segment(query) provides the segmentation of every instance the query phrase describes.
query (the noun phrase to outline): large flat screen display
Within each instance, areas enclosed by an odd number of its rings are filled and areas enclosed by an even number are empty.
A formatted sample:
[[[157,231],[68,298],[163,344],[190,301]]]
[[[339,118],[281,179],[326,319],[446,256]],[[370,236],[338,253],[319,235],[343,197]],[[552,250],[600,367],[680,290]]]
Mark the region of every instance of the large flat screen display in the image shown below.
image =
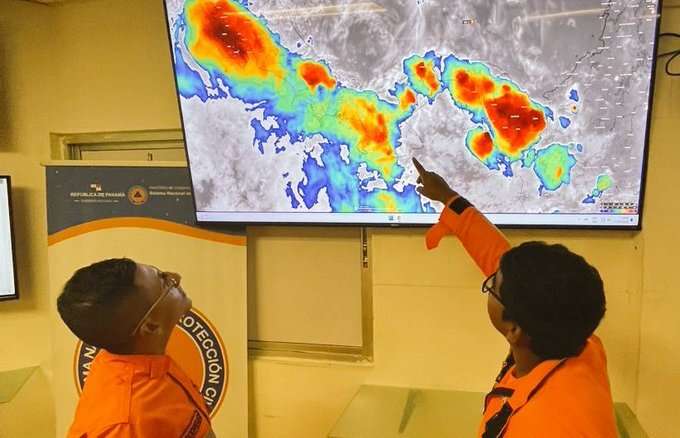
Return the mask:
[[[358,1],[222,0],[166,0],[167,21],[198,220],[204,222],[369,224],[432,224],[443,206],[419,196],[411,157],[417,157],[426,167],[440,174],[498,225],[520,226],[638,228],[640,224],[660,4],[656,1],[542,0],[391,0]]]
[[[11,202],[10,181],[10,177],[0,175],[0,301],[10,299],[17,298],[18,296],[15,267],[13,234],[12,225]]]

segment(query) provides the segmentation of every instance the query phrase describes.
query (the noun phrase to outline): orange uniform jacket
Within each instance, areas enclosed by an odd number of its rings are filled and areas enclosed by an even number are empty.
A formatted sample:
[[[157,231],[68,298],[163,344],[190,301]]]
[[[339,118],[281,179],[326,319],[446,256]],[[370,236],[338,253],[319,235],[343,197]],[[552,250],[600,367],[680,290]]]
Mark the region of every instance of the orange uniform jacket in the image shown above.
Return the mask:
[[[558,360],[545,360],[528,374],[518,379],[513,376],[514,366],[501,373],[493,389],[486,399],[484,415],[477,436],[485,438],[617,438],[613,406],[607,374],[606,356],[601,341],[593,334],[579,356]],[[454,198],[443,211],[439,222],[426,235],[427,248],[433,249],[446,234],[452,234],[458,237],[467,251],[486,276],[490,275],[498,269],[500,258],[510,247],[503,234],[463,198]]]
[[[102,350],[94,360],[76,411],[75,419],[68,433],[68,438],[126,438],[131,437],[204,438],[210,430],[209,414],[203,398],[189,378],[169,356],[135,355],[115,355]]]

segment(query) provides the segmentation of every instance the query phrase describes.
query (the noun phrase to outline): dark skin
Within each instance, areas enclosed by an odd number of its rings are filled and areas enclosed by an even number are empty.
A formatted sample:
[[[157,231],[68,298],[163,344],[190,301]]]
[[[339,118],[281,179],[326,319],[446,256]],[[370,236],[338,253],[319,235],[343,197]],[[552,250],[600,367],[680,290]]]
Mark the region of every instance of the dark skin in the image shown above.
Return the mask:
[[[487,310],[492,324],[508,341],[515,364],[513,375],[518,378],[525,376],[543,360],[530,350],[530,338],[516,322],[503,318],[504,306],[492,294],[488,294],[487,305]],[[441,176],[434,172],[426,170],[417,159],[413,158],[414,165],[419,175],[417,182],[420,186],[416,190],[422,195],[432,200],[444,203],[449,202],[459,195],[448,184]],[[501,292],[503,274],[500,269],[496,276],[496,280],[493,286],[493,290],[497,295],[502,297]]]
[[[143,355],[164,355],[171,334],[180,318],[192,308],[192,301],[186,294],[181,286],[181,277],[178,273],[162,271],[154,266],[137,263],[133,286],[134,285],[136,292],[122,305],[121,322],[125,326],[133,327],[129,340],[123,348],[126,354]],[[206,438],[216,438],[212,429],[206,434]]]
[[[191,300],[186,294],[180,284],[181,276],[176,273],[162,271],[153,266],[138,263],[133,284],[136,291],[122,306],[120,313],[121,325],[125,327],[132,327],[129,339],[122,347],[120,353],[142,355],[164,355],[171,334],[178,320],[191,309],[192,304]],[[157,303],[148,315],[144,316],[154,303]]]

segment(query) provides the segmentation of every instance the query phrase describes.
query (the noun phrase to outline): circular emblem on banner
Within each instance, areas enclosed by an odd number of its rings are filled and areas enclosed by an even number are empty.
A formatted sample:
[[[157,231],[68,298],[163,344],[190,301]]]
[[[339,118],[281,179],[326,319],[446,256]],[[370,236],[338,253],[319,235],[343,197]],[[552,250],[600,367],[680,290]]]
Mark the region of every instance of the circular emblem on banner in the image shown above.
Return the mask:
[[[145,204],[149,198],[149,194],[146,188],[142,186],[136,185],[129,188],[127,196],[130,203],[137,206]]]
[[[198,387],[205,400],[211,417],[216,414],[224,398],[228,384],[228,359],[226,350],[219,334],[206,317],[194,308],[181,318],[170,337],[167,349],[167,353],[182,369]],[[76,388],[79,395],[82,391],[93,361],[99,349],[79,341],[75,349],[74,365],[74,372]]]

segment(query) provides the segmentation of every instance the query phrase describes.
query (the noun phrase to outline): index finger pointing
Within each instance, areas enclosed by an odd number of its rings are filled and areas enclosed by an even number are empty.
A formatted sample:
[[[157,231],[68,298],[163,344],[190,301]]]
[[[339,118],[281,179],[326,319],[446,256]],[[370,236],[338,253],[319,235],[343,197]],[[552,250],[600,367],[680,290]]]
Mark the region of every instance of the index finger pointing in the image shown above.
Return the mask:
[[[427,171],[418,160],[414,157],[412,159],[414,165],[420,176],[424,175],[423,174],[427,173]]]

